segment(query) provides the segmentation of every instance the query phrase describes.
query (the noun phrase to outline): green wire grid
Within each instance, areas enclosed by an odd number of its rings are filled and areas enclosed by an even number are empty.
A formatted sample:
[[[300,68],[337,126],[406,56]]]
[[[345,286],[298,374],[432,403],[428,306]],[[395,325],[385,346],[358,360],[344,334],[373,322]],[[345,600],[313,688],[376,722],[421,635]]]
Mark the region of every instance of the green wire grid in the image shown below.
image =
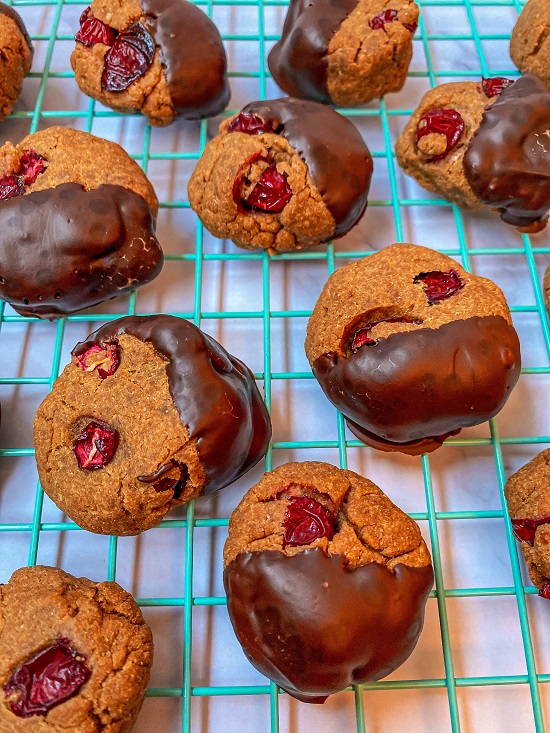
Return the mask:
[[[550,674],[537,673],[533,649],[532,633],[525,598],[536,593],[536,588],[523,584],[516,543],[511,533],[502,491],[505,479],[502,446],[530,446],[537,451],[550,441],[550,435],[499,438],[498,418],[490,422],[490,438],[455,438],[447,441],[440,451],[491,446],[501,500],[501,508],[481,511],[436,511],[430,456],[420,458],[427,511],[410,513],[414,519],[427,522],[435,572],[435,588],[431,595],[438,607],[445,675],[430,679],[387,680],[355,688],[354,694],[356,733],[371,731],[365,710],[370,690],[446,689],[451,732],[470,730],[462,725],[456,689],[493,686],[522,685],[529,687],[534,729],[539,733],[545,731],[539,685],[550,682]],[[231,246],[228,252],[204,252],[203,227],[197,222],[194,253],[168,254],[166,262],[194,262],[194,293],[192,310],[173,313],[200,325],[202,320],[247,319],[261,323],[264,335],[262,371],[254,376],[263,381],[266,404],[271,409],[273,383],[313,379],[311,372],[271,370],[271,325],[279,319],[301,319],[304,324],[310,310],[272,310],[269,303],[272,261],[264,252],[245,252]],[[540,378],[550,374],[550,328],[546,317],[535,257],[550,254],[549,239],[537,238],[536,244],[525,234],[515,246],[468,247],[468,232],[460,209],[435,198],[404,198],[399,196],[397,170],[392,147],[391,120],[396,116],[405,120],[413,109],[389,109],[384,99],[377,106],[345,111],[352,120],[375,118],[382,124],[383,150],[372,150],[376,167],[386,161],[392,198],[370,201],[369,207],[386,209],[393,220],[397,241],[404,241],[403,213],[412,207],[443,207],[452,212],[458,245],[440,251],[459,258],[468,270],[474,259],[486,256],[513,256],[527,265],[536,303],[511,307],[514,314],[531,314],[539,320],[545,351],[544,363],[522,369],[522,374]],[[526,674],[459,677],[455,676],[447,607],[447,599],[515,597],[525,655]],[[226,528],[227,517],[196,519],[194,501],[187,505],[184,519],[164,519],[159,529],[185,528],[185,578],[181,596],[137,598],[141,608],[181,608],[183,612],[183,685],[179,687],[157,687],[148,689],[148,698],[181,698],[181,730],[185,733],[193,732],[192,699],[232,696],[269,696],[269,721],[265,729],[253,733],[277,733],[282,730],[279,720],[279,689],[267,680],[259,685],[194,686],[192,676],[193,607],[224,606],[224,597],[195,595],[193,583],[195,528]],[[408,76],[427,80],[431,86],[456,77],[478,79],[480,75],[518,76],[515,68],[491,68],[486,61],[483,44],[489,41],[507,42],[509,35],[476,28],[475,11],[480,8],[522,10],[520,0],[416,0],[423,10],[434,13],[443,8],[465,11],[471,32],[429,34],[422,16],[415,38],[416,55],[421,47],[427,63],[426,71],[411,71]],[[473,521],[493,518],[504,522],[513,582],[512,586],[445,588],[439,531],[442,522]],[[64,6],[85,6],[77,0],[20,0],[12,4],[24,12],[52,10],[50,33],[31,36],[45,46],[44,67],[29,75],[39,82],[36,103],[31,111],[16,110],[10,118],[30,121],[30,132],[60,119],[70,125],[83,120],[85,130],[91,130],[94,120],[120,116],[89,101],[86,110],[43,110],[48,80],[72,78],[72,71],[53,72],[51,68],[56,43],[71,41],[73,36],[58,32]],[[204,263],[215,262],[254,261],[262,277],[260,308],[245,311],[203,311]],[[279,36],[265,33],[265,9],[272,7],[286,8],[286,0],[204,0],[196,3],[212,17],[214,6],[257,8],[258,34],[223,34],[223,40],[256,45],[258,52],[258,70],[240,72],[230,70],[230,79],[258,79],[260,97],[265,98],[269,75],[265,59],[267,45]],[[50,387],[64,365],[60,357],[67,323],[100,323],[122,314],[95,313],[73,315],[49,325],[56,337],[50,371],[42,377],[0,377],[0,385],[24,388],[31,385]],[[29,533],[28,565],[36,564],[41,535],[53,532],[82,532],[73,522],[42,522],[43,492],[37,484],[32,522],[0,522],[0,539],[15,532]],[[368,450],[359,441],[347,439],[342,415],[338,415],[336,440],[274,441],[265,460],[266,470],[271,470],[274,452],[303,449],[316,450],[321,461],[326,450],[337,450],[341,467],[348,467],[348,449]],[[430,44],[435,41],[467,41],[474,44],[479,64],[476,69],[437,69],[432,59]],[[329,275],[338,262],[369,255],[373,251],[330,244],[325,251],[285,253],[277,256],[276,262],[325,261]],[[141,153],[133,155],[146,172],[151,161],[197,160],[207,142],[207,122],[200,122],[199,149],[174,153],[151,153],[151,129],[145,125]],[[109,538],[106,579],[117,578],[117,538]],[[34,455],[31,435],[26,447],[0,449],[0,458],[22,459]],[[0,324],[32,324],[35,319],[17,316],[0,304]],[[187,200],[161,200],[161,211],[190,208]],[[146,313],[138,309],[135,292],[130,296],[127,313]]]

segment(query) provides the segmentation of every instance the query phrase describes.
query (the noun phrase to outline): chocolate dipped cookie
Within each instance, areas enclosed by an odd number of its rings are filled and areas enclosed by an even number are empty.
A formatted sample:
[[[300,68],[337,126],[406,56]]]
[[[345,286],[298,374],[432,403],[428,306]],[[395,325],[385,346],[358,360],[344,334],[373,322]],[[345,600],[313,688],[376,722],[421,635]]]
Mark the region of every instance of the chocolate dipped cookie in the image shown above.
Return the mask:
[[[265,476],[249,490],[230,518],[228,538],[224,550],[224,581],[229,616],[239,642],[252,665],[295,698],[309,703],[323,703],[328,695],[344,690],[348,685],[366,683],[386,677],[411,655],[422,629],[425,604],[434,579],[429,553],[416,523],[390,501],[375,484],[353,472],[320,462],[286,463]]]
[[[499,214],[503,221],[525,232],[536,233],[546,226],[550,204],[550,93],[539,79],[528,73],[515,82],[504,78],[483,79],[481,83],[463,82],[443,84],[429,91],[423,98],[397,141],[395,150],[399,165],[425,188],[466,209],[491,210]]]
[[[398,451],[412,455],[433,451],[462,428],[479,424],[495,416],[504,405],[520,374],[520,345],[503,292],[492,282],[467,272],[451,258],[430,249],[409,244],[394,244],[379,252],[338,269],[327,281],[308,322],[305,349],[310,365],[326,396],[343,414],[352,433],[366,444],[385,451]]]
[[[356,224],[365,210],[373,167],[371,155],[359,132],[351,122],[326,106],[313,102],[289,98],[252,102],[236,116],[221,123],[219,135],[208,143],[189,181],[188,190],[190,204],[208,230],[216,237],[232,239],[238,246],[250,249],[266,249],[271,253],[313,246],[344,235]]]
[[[65,730],[75,733],[128,733],[132,728],[143,702],[152,664],[153,644],[151,632],[133,598],[115,582],[95,583],[85,578],[77,578],[57,568],[41,566],[18,569],[6,585],[0,585],[0,730],[4,733],[58,733]]]
[[[550,600],[550,449],[546,449],[507,479],[504,490],[514,534],[521,543],[521,548],[526,561],[530,577],[533,583],[539,590],[539,595]]]
[[[397,92],[403,87],[412,55],[412,38],[417,28],[419,11],[414,0],[343,0],[337,3],[330,0],[291,0],[285,20],[281,38],[269,53],[268,64],[273,77],[281,89],[289,95],[324,103],[347,107],[361,104],[381,97],[388,92]]]
[[[78,86],[85,94],[122,113],[142,112],[152,125],[165,126],[176,118],[195,119],[216,115],[226,107],[230,94],[226,73],[227,60],[220,34],[211,19],[195,5],[187,0],[92,0],[91,6],[85,9],[80,18],[80,28],[75,36],[76,45],[70,59]]]
[[[22,89],[23,81],[30,71],[32,63],[34,48],[22,19],[14,8],[0,1],[0,122],[10,113],[18,99]]]
[[[16,146],[9,142],[0,148],[0,297],[9,303],[20,315],[50,319],[69,314],[131,290],[154,279],[163,267],[163,253],[155,235],[158,202],[152,186],[141,169],[119,145],[84,132],[61,127],[53,127],[28,136]]]
[[[72,358],[35,414],[34,433],[37,466],[43,489],[68,516],[85,529],[102,534],[133,535],[157,525],[171,508],[229,485],[256,464],[265,454],[272,431],[269,416],[250,370],[214,340],[185,319],[165,315],[139,317],[128,316],[106,324],[73,349]]]
[[[510,44],[510,55],[516,66],[523,72],[530,72],[541,78],[550,89],[550,5],[547,0],[528,0],[523,9],[512,32]]]

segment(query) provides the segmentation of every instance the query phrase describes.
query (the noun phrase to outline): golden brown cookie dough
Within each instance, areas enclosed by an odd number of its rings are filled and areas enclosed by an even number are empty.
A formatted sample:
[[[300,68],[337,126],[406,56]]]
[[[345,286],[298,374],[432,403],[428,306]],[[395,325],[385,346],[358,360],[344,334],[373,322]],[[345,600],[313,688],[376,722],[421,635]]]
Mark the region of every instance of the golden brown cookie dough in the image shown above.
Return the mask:
[[[546,0],[528,0],[522,11],[512,32],[510,47],[510,55],[515,64],[523,72],[530,72],[542,79],[550,88],[550,3]]]
[[[434,580],[429,553],[417,525],[372,482],[351,471],[320,462],[288,463],[267,474],[247,493],[230,518],[229,535],[224,548],[224,583],[227,594],[228,610],[233,627],[247,657],[256,668],[296,698],[306,702],[323,703],[327,696],[352,684],[368,682],[388,675],[411,654],[421,630],[425,603]]]
[[[0,2],[0,122],[11,112],[21,92],[24,79],[30,71],[33,57],[33,46],[24,24],[20,16],[12,7]]]
[[[274,46],[268,57],[269,68],[277,84],[289,95],[340,106],[358,105],[380,97],[389,92],[398,92],[404,85],[413,50],[412,39],[418,24],[419,8],[413,0],[343,0],[337,3],[326,0],[291,0],[283,28],[281,40]]]
[[[153,647],[151,632],[133,598],[115,582],[95,583],[85,578],[76,578],[54,567],[36,566],[17,570],[6,585],[0,586],[0,730],[4,733],[56,733],[69,730],[73,733],[126,733],[131,730],[142,705],[152,665]]]
[[[550,599],[550,449],[546,449],[510,477],[505,484],[504,491],[515,536],[520,542],[532,582],[539,590],[539,595]]]
[[[431,249],[409,244],[394,244],[372,255],[340,268],[327,281],[308,322],[305,346],[307,358],[328,399],[343,412],[350,430],[368,445],[384,450],[396,450],[414,455],[438,448],[445,439],[465,427],[481,423],[493,416],[502,408],[519,376],[520,360],[519,343],[503,293],[492,281],[467,273],[456,261]]]

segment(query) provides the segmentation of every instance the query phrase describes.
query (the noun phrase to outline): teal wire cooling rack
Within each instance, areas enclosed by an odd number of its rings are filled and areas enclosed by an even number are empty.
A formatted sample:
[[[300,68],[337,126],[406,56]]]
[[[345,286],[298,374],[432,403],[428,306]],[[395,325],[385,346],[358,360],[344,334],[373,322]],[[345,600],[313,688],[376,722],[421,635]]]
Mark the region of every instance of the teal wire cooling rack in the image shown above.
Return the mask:
[[[186,180],[214,128],[214,122],[179,123],[165,130],[150,129],[140,117],[122,117],[82,96],[75,85],[68,60],[83,2],[22,0],[14,3],[26,22],[36,46],[35,62],[18,107],[1,126],[2,142],[57,123],[77,127],[120,142],[148,172],[161,201],[158,232],[168,257],[160,279],[131,295],[49,324],[21,317],[4,304],[0,311],[0,394],[3,406],[0,457],[0,582],[21,565],[46,563],[97,579],[115,579],[134,594],[155,634],[156,652],[151,685],[135,732],[251,733],[372,732],[544,731],[549,699],[550,661],[544,640],[550,629],[550,605],[539,599],[527,580],[504,509],[502,489],[506,477],[550,442],[547,393],[550,388],[550,333],[539,282],[550,257],[549,235],[523,236],[486,217],[467,214],[425,192],[401,174],[393,158],[393,141],[424,90],[444,81],[499,75],[517,76],[507,52],[510,30],[522,6],[519,0],[418,0],[422,13],[408,82],[402,93],[347,113],[363,132],[376,162],[369,210],[360,225],[343,239],[325,248],[270,257],[212,239],[197,221],[186,199]],[[262,474],[263,464],[217,497],[199,500],[165,519],[159,527],[138,538],[104,538],[87,534],[61,516],[39,487],[33,458],[32,419],[36,408],[67,361],[70,348],[100,322],[125,314],[167,311],[193,320],[253,367],[273,416],[274,438],[265,462],[266,470],[287,460],[326,460],[368,475],[419,522],[433,554],[436,583],[427,607],[426,627],[412,659],[385,681],[340,693],[320,708],[294,702],[248,665],[229,629],[221,580],[221,551],[229,514],[245,490]],[[307,367],[301,344],[307,318],[327,275],[342,263],[366,255],[394,241],[415,241],[458,258],[467,269],[491,277],[505,290],[522,343],[524,366],[519,384],[506,407],[490,424],[464,431],[434,454],[417,458],[377,454],[351,438],[340,417],[326,401]],[[219,26],[228,51],[233,111],[252,99],[278,95],[266,67],[266,53],[277,38],[287,4],[281,0],[210,0],[197,3]]]

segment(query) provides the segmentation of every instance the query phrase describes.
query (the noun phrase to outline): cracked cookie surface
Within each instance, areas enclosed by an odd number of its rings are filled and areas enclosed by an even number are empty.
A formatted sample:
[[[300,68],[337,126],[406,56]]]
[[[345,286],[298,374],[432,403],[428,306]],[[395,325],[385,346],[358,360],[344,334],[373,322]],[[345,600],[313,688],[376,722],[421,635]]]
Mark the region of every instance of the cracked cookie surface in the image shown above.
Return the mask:
[[[33,46],[22,19],[12,7],[0,2],[0,122],[10,113],[18,99],[22,89],[24,79],[30,71],[33,58]]]
[[[149,677],[153,654],[153,644],[150,630],[133,598],[115,582],[95,583],[85,578],[76,578],[54,567],[36,566],[17,570],[6,585],[0,586],[0,729],[5,733],[56,733],[67,730],[77,733],[126,733],[131,730],[142,704]],[[44,705],[47,710],[23,716],[12,713],[12,707],[21,709],[21,689],[13,691],[13,680],[17,678],[17,669],[60,641],[76,653],[76,660],[86,671],[82,678],[86,680],[73,689],[71,696],[59,703]],[[40,700],[41,704],[59,690],[60,680],[54,685],[44,684]],[[64,667],[63,684],[67,684],[68,669]]]
[[[510,44],[510,55],[516,66],[523,72],[531,72],[544,81],[550,89],[550,4],[545,0],[528,0],[521,12],[512,32]]]

